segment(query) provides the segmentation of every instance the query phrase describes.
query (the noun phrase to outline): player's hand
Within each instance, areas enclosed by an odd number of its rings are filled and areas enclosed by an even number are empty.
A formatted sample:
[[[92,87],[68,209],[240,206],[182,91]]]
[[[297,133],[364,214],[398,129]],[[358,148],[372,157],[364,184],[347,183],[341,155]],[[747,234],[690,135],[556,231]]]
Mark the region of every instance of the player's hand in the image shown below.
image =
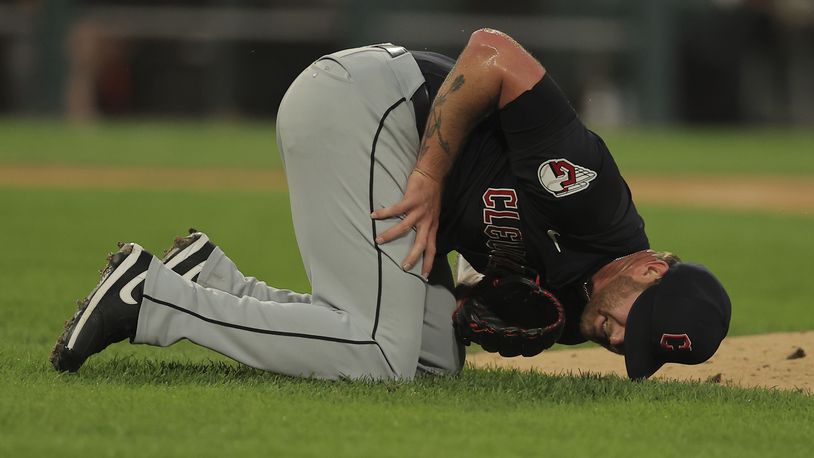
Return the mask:
[[[402,268],[406,271],[411,269],[423,254],[422,276],[427,279],[431,270],[436,252],[436,237],[439,221],[441,201],[441,183],[420,172],[414,171],[408,178],[406,189],[403,199],[397,204],[374,211],[370,216],[374,219],[383,219],[403,216],[402,221],[376,237],[376,244],[383,244],[400,237],[414,229],[416,233],[416,239],[408,255],[403,261]]]

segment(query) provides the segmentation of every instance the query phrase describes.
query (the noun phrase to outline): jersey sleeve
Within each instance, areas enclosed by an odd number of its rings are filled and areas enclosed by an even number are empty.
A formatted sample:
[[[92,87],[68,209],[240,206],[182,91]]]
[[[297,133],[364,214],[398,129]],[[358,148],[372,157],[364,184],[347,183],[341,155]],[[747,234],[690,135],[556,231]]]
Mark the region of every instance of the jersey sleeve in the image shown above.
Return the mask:
[[[600,205],[596,196],[589,198],[584,194],[596,194],[599,188],[606,188],[608,184],[618,184],[622,180],[605,145],[599,137],[585,127],[565,95],[550,75],[546,74],[536,85],[505,106],[499,113],[501,128],[507,147],[507,157],[513,172],[517,177],[521,188],[541,199],[557,202],[556,207],[566,207],[574,201],[594,203],[587,208],[594,212],[603,208],[607,209],[607,201]]]
[[[581,124],[575,111],[564,94],[551,76],[547,72],[544,77],[533,87],[502,108],[499,113],[502,130],[510,150],[515,151],[523,151],[532,148],[538,150],[545,150],[547,146],[555,143]]]

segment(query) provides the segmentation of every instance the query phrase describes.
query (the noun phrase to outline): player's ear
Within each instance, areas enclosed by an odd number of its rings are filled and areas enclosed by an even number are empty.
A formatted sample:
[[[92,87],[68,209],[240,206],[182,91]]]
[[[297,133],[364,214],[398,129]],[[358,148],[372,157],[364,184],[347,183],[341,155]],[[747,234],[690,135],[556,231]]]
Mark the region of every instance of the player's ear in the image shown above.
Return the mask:
[[[650,278],[648,279],[651,281],[662,278],[666,274],[670,267],[668,263],[663,260],[658,259],[654,260],[650,260],[647,264],[647,274]]]
[[[649,283],[661,278],[665,275],[669,268],[668,262],[658,259],[648,259],[636,268],[633,273],[636,280],[645,283]]]

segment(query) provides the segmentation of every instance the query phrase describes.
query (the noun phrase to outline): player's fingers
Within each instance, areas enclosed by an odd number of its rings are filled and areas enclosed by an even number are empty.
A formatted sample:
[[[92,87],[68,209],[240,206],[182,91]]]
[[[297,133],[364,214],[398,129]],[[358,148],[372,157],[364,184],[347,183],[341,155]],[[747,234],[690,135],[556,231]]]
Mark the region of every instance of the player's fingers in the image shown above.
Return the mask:
[[[384,219],[399,216],[405,214],[408,210],[410,206],[406,200],[403,200],[398,203],[391,206],[375,210],[371,214],[371,218],[376,219]]]
[[[421,256],[425,249],[426,243],[426,238],[420,229],[418,234],[414,243],[407,257],[404,259],[402,267],[405,271],[411,270]]]
[[[417,218],[408,216],[404,218],[401,222],[388,229],[384,232],[378,235],[375,240],[377,244],[384,244],[401,237],[411,230],[414,230],[414,223]]]
[[[428,279],[433,267],[436,250],[434,241],[434,237],[429,237],[424,253],[422,268],[422,276],[426,279]]]
[[[436,253],[436,241],[437,225],[433,224],[428,232],[422,267],[422,276],[427,280],[432,270]]]

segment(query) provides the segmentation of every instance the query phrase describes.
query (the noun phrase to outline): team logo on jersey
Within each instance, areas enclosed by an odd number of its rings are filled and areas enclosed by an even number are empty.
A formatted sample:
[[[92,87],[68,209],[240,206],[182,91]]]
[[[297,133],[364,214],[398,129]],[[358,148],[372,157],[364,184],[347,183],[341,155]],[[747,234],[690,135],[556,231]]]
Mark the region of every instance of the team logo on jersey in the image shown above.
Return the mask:
[[[564,197],[584,190],[588,187],[590,182],[596,178],[597,173],[589,169],[576,165],[565,159],[554,159],[543,162],[538,169],[538,176],[542,186],[555,197]]]
[[[687,350],[692,351],[692,342],[687,334],[673,334],[665,333],[661,336],[660,345],[663,349],[672,351],[681,350]]]

